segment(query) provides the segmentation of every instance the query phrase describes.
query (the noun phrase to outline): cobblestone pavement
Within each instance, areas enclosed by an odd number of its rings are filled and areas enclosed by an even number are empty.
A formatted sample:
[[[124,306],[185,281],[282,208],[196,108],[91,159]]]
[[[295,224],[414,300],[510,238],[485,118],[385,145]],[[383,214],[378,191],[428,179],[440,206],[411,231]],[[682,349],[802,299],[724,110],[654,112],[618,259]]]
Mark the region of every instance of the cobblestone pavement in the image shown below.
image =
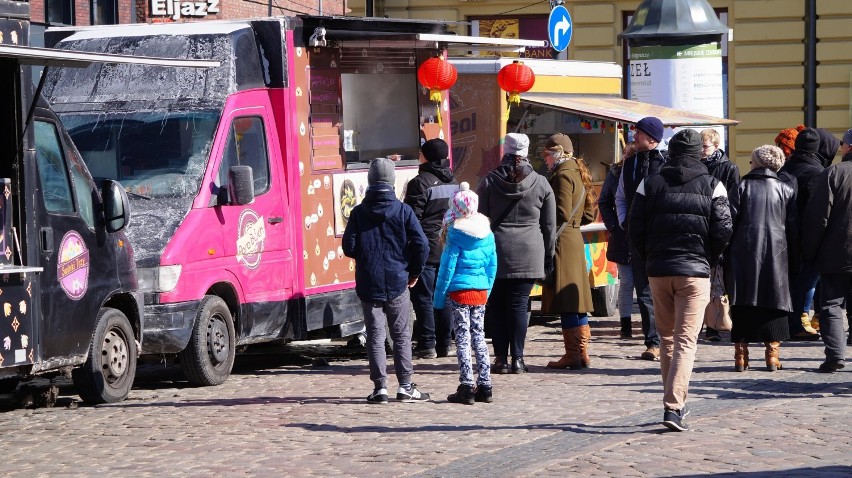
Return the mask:
[[[658,363],[636,359],[644,349],[640,339],[619,340],[616,319],[593,320],[592,369],[581,371],[550,371],[543,364],[561,353],[561,337],[557,321],[530,327],[526,360],[531,373],[493,376],[495,403],[469,406],[446,403],[445,397],[458,385],[455,357],[415,361],[415,381],[435,398],[432,403],[369,405],[364,401],[371,388],[364,355],[347,355],[339,344],[296,347],[302,355],[259,353],[240,356],[232,378],[219,387],[192,388],[171,368],[142,370],[130,397],[122,403],[95,407],[64,407],[0,412],[0,448],[3,476],[94,476],[109,472],[132,476],[599,476],[726,476],[745,471],[755,476],[852,476],[852,408],[850,402],[852,373],[818,374],[813,372],[823,358],[820,342],[785,344],[782,348],[783,371],[765,372],[761,347],[752,346],[752,369],[744,373],[733,373],[733,345],[701,342],[690,392],[690,433],[672,433],[662,428],[662,390]],[[62,404],[70,401],[73,390],[63,389]]]

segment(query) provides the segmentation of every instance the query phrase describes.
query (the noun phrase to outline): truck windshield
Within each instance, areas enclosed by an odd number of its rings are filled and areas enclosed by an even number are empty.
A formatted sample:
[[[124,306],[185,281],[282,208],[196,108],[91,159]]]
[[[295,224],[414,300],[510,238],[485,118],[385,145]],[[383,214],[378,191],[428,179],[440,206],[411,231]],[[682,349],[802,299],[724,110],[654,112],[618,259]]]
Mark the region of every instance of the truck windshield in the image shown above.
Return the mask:
[[[94,178],[117,179],[131,193],[148,198],[185,198],[197,194],[205,168],[219,116],[219,111],[191,111],[187,112],[143,112],[96,114],[86,113],[65,113],[61,118]]]

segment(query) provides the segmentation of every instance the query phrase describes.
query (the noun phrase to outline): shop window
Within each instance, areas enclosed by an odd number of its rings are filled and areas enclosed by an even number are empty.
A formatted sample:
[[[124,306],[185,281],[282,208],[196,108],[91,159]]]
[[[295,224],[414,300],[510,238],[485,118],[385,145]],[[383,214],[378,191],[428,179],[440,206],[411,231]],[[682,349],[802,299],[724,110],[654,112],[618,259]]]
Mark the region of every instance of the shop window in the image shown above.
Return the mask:
[[[55,124],[43,121],[35,121],[35,151],[41,185],[41,191],[47,211],[53,213],[70,213],[74,212],[72,195],[67,172],[65,159]]]
[[[250,166],[252,170],[255,194],[259,195],[269,190],[269,181],[270,171],[267,150],[267,142],[265,136],[263,119],[259,117],[241,117],[235,119],[232,124],[224,156],[220,167],[218,180],[220,187],[228,185],[228,173],[231,166],[238,165]]]
[[[388,157],[400,161],[416,161],[419,156],[420,134],[418,99],[418,84],[415,73],[345,74],[341,74],[344,150],[346,154],[347,167],[367,166],[371,160],[377,157]],[[383,95],[375,95],[376,91],[381,91]]]
[[[90,0],[91,24],[94,25],[99,25],[118,24],[118,9],[117,0]]]
[[[74,25],[74,4],[73,0],[45,0],[45,15],[46,23],[50,25]]]

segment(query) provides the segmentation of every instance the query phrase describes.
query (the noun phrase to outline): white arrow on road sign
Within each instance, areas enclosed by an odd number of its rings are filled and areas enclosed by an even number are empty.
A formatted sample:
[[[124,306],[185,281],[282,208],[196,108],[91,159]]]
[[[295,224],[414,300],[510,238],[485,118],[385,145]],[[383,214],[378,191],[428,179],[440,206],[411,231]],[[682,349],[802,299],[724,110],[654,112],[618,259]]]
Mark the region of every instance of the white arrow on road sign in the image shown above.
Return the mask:
[[[554,26],[553,37],[558,40],[560,38],[560,34],[564,34],[567,33],[571,26],[569,22],[567,17],[564,17]],[[556,43],[561,44],[561,41],[557,41]]]

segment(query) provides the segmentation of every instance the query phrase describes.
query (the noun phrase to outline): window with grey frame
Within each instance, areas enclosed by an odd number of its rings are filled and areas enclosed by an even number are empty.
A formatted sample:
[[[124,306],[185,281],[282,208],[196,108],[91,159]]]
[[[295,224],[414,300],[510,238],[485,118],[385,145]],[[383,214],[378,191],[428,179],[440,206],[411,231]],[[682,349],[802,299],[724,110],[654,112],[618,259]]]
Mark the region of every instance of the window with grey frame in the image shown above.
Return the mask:
[[[94,25],[103,25],[118,24],[118,0],[90,0],[91,24]]]
[[[45,20],[48,25],[74,25],[74,0],[45,0]]]

